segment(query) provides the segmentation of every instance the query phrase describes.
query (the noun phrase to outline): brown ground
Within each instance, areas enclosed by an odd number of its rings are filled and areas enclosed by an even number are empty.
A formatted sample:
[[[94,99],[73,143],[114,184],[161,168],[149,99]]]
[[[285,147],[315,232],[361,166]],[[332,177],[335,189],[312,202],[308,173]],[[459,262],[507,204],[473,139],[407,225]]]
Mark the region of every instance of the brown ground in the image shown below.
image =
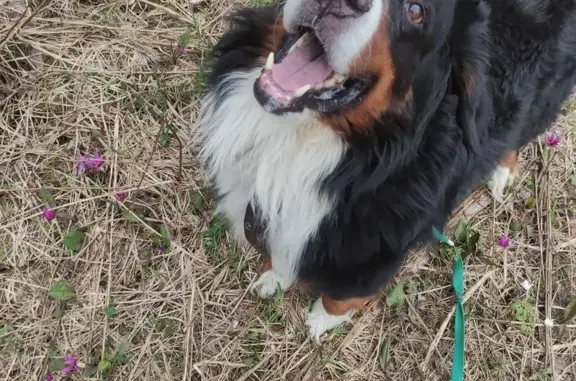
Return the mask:
[[[260,264],[256,255],[233,246],[219,219],[211,219],[211,202],[186,132],[197,111],[203,78],[201,61],[224,27],[222,16],[238,4],[230,0],[71,0],[33,1],[47,6],[39,12],[25,8],[25,0],[0,0],[0,380],[42,380],[61,355],[73,353],[88,366],[100,363],[112,380],[448,380],[451,363],[453,338],[451,310],[455,304],[450,288],[451,262],[434,251],[415,253],[396,281],[405,284],[406,300],[397,307],[386,306],[386,293],[365,312],[356,316],[356,324],[336,329],[319,348],[309,341],[303,324],[309,296],[295,290],[265,302],[246,294],[247,285],[256,277]],[[485,237],[480,251],[466,259],[467,380],[576,380],[576,321],[546,329],[542,321],[548,315],[558,324],[571,297],[576,296],[576,127],[576,101],[567,105],[557,124],[564,139],[550,163],[540,140],[521,153],[521,176],[504,205],[493,203],[485,189],[479,189],[463,208],[474,229]],[[76,175],[76,155],[96,151],[101,152],[106,162],[97,173]],[[50,285],[64,279],[75,288],[75,297],[60,302],[49,295]],[[58,216],[53,224],[42,220],[42,189],[49,189]],[[86,232],[82,248],[72,255],[64,248],[63,236],[70,231]],[[160,226],[165,225],[171,238],[171,249],[161,250]],[[514,239],[507,251],[494,244],[503,233]],[[126,191],[129,197],[123,207],[113,199],[117,189]],[[534,285],[527,293],[520,285],[527,278]],[[186,45],[186,55],[177,51],[178,40]],[[88,379],[77,374],[71,379]]]

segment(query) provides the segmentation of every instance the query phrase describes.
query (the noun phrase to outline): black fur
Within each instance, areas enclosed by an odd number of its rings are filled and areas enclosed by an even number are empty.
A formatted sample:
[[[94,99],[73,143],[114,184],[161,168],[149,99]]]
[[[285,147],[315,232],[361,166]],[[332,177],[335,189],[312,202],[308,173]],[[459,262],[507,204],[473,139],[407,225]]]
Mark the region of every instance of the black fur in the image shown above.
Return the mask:
[[[336,299],[372,296],[397,273],[409,250],[431,241],[433,225],[442,230],[450,213],[490,174],[509,151],[520,149],[551,125],[576,81],[576,0],[442,0],[428,3],[433,8],[427,13],[433,24],[418,31],[397,23],[394,6],[389,7],[390,17],[395,23],[390,28],[392,54],[396,69],[394,90],[400,96],[411,85],[413,98],[402,113],[385,113],[368,134],[352,132],[348,138],[351,148],[338,168],[324,185],[326,191],[338,200],[335,210],[322,222],[317,235],[306,247],[299,270],[299,278],[310,282],[318,291]],[[274,23],[279,15],[273,7],[257,10],[243,10],[235,16],[234,28],[224,36],[215,49],[216,62],[209,82],[218,91],[219,78],[229,72],[254,67],[265,26]]]

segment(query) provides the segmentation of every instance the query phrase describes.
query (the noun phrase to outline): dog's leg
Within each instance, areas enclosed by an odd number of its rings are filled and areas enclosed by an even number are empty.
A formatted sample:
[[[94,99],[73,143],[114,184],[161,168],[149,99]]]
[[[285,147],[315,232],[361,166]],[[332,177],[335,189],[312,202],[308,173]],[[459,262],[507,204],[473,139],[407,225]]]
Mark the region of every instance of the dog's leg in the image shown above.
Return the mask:
[[[342,323],[350,321],[355,310],[363,309],[371,298],[354,298],[342,300],[336,300],[324,295],[317,299],[313,305],[312,309],[309,313],[306,323],[309,329],[309,333],[312,339],[318,343],[322,334]]]
[[[294,280],[283,276],[274,271],[271,258],[268,257],[263,260],[263,271],[259,278],[252,285],[249,290],[253,293],[257,293],[262,298],[266,298],[274,295],[279,287],[283,290],[287,290],[292,284]]]
[[[489,181],[488,186],[495,200],[502,202],[503,201],[504,191],[507,185],[511,185],[516,174],[516,167],[518,155],[518,151],[510,151],[492,174],[491,180]]]

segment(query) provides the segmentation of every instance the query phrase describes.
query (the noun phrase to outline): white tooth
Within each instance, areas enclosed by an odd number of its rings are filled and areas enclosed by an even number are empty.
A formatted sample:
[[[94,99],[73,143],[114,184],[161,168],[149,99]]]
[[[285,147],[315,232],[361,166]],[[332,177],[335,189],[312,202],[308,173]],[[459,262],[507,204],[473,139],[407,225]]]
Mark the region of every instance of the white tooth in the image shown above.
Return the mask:
[[[323,82],[323,86],[327,88],[333,87],[335,86],[337,82],[335,78],[331,78]]]
[[[300,47],[303,43],[308,37],[308,32],[307,32],[301,36],[294,45],[296,47]]]
[[[274,54],[275,53],[271,52],[268,57],[266,63],[265,68],[266,70],[270,70],[273,68],[274,62]]]
[[[336,80],[337,83],[343,83],[346,78],[346,77],[340,74],[336,73],[335,73],[332,78]]]
[[[305,93],[311,89],[311,85],[307,84],[309,85],[305,85],[295,91],[295,93],[296,97],[300,97],[305,94]]]
[[[302,46],[303,42],[307,39],[308,35],[308,32],[307,32],[299,38],[290,48],[288,52],[289,55],[295,48]]]

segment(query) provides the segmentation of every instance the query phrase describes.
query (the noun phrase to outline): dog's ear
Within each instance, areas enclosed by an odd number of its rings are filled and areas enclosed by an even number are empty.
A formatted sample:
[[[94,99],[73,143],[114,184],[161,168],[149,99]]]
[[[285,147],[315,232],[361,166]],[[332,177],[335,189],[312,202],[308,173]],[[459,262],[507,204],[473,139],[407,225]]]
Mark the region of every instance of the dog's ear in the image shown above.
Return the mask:
[[[453,77],[453,90],[459,98],[458,113],[458,121],[463,130],[466,142],[472,151],[477,152],[482,143],[482,138],[485,131],[481,129],[488,124],[487,118],[491,117],[491,100],[487,85],[487,72],[489,67],[490,53],[490,36],[488,27],[489,9],[483,0],[475,0],[471,1],[459,1],[455,13],[453,26],[450,39],[450,48],[452,59]]]
[[[254,8],[242,8],[234,12],[229,21],[231,26],[222,36],[213,49],[210,57],[212,70],[208,78],[208,85],[218,82],[218,78],[233,71],[249,69],[254,66],[259,58],[266,57],[279,43],[285,33],[279,22],[280,10],[277,6]]]
[[[213,55],[217,57],[240,48],[251,49],[253,53],[260,53],[259,49],[261,49],[265,43],[264,39],[268,38],[271,29],[278,19],[278,8],[274,6],[257,8],[242,8],[235,11],[229,19],[230,29],[223,34],[214,48]]]

